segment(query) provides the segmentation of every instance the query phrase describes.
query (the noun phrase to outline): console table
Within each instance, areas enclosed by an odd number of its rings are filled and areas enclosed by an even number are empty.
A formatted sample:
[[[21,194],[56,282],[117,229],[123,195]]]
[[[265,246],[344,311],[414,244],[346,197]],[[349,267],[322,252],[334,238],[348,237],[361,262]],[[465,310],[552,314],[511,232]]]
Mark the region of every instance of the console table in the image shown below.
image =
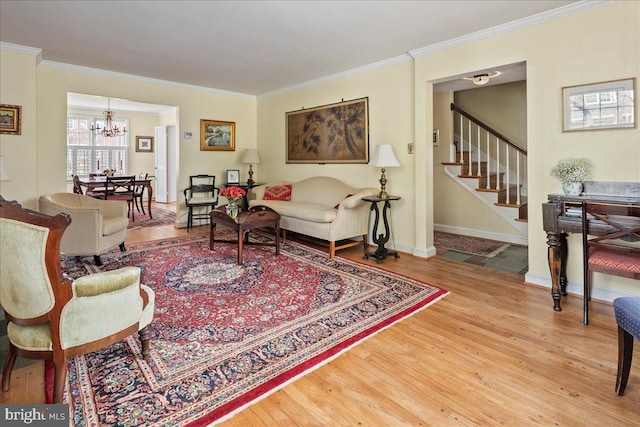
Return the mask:
[[[371,208],[375,213],[375,218],[372,233],[372,241],[379,246],[374,252],[367,252],[363,259],[367,259],[371,256],[375,257],[378,264],[382,263],[383,259],[388,256],[393,256],[399,259],[399,255],[397,251],[391,251],[385,248],[385,246],[390,237],[390,229],[387,216],[387,212],[390,208],[390,202],[399,200],[402,198],[398,196],[389,196],[386,198],[381,198],[374,196],[369,197],[364,197],[361,199],[371,203]],[[385,232],[380,234],[377,234],[380,217],[380,212],[378,208],[378,202],[384,202],[382,211],[382,215]]]
[[[566,268],[568,253],[567,235],[571,233],[582,233],[582,214],[581,207],[583,202],[590,202],[636,206],[640,206],[640,182],[616,182],[588,181],[583,183],[584,187],[583,194],[579,196],[569,196],[562,194],[549,194],[547,203],[542,203],[543,227],[547,234],[548,258],[552,288],[551,293],[555,311],[561,311],[561,296],[567,295],[566,289],[567,283]],[[603,234],[604,229],[594,222],[590,222],[588,230],[589,234],[595,236]]]

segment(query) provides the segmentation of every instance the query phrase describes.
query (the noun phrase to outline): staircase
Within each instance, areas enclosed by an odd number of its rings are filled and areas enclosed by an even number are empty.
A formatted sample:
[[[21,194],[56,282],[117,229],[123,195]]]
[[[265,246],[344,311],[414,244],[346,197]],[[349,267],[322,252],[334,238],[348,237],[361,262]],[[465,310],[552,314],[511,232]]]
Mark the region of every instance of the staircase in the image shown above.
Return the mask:
[[[492,128],[455,105],[451,104],[455,124],[454,135],[456,139],[453,143],[449,162],[443,162],[446,174],[460,184],[471,194],[475,196],[526,237],[528,215],[526,189],[526,151]]]

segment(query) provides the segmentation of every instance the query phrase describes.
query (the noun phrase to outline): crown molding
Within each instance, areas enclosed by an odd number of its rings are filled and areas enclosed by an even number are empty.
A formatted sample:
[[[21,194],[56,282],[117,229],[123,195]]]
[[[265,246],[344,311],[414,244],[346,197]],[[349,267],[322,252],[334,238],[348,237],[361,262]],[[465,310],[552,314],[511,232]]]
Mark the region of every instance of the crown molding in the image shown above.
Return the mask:
[[[4,42],[0,42],[0,50],[4,50],[12,52],[26,54],[36,56],[36,60],[38,64],[42,61],[42,49],[26,46],[9,43]]]
[[[180,88],[194,90],[202,92],[255,99],[255,95],[241,93],[181,83],[146,77],[122,73],[76,65],[57,62],[44,60],[40,65],[45,67],[69,71],[80,72],[100,75],[110,77],[119,78],[148,83],[158,84]]]
[[[548,11],[483,30],[424,47],[409,51],[408,54],[413,58],[481,40],[498,35],[522,29],[539,24],[579,13],[619,1],[620,0],[583,0]]]
[[[296,90],[313,86],[318,84],[341,79],[362,73],[379,69],[401,63],[413,61],[413,57],[407,54],[403,54],[395,57],[369,64],[319,78],[283,88],[279,89],[259,95],[258,98],[264,98]]]

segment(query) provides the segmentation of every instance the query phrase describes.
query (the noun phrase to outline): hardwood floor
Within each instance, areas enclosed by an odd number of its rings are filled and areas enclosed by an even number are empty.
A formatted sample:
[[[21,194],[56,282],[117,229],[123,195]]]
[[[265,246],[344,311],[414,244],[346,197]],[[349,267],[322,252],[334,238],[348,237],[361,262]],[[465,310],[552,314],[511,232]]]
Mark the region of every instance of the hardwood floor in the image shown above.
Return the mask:
[[[451,293],[440,301],[368,339],[329,363],[309,373],[240,412],[220,425],[227,427],[244,426],[331,426],[508,425],[512,426],[541,425],[583,426],[594,425],[632,426],[640,424],[640,352],[637,344],[632,369],[625,396],[619,398],[614,391],[617,362],[617,331],[611,304],[592,302],[591,325],[582,325],[582,299],[574,296],[563,298],[563,312],[553,312],[550,290],[524,285],[521,276],[436,257],[426,260],[402,253],[399,259],[387,258],[380,267],[413,277],[447,289]],[[15,371],[11,392],[0,394],[0,403],[40,403],[44,401],[42,373],[42,362]],[[127,243],[162,238],[187,233],[168,226],[134,230],[128,234]],[[340,251],[339,255],[375,265],[375,261],[362,261],[361,247]],[[206,226],[191,231],[206,231]]]

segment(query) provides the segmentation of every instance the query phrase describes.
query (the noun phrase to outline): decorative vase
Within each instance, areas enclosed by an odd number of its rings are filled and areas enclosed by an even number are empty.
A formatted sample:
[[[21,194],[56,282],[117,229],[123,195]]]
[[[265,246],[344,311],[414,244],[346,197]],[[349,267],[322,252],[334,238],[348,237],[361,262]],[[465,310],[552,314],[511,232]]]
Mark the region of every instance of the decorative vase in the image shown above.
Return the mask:
[[[238,206],[236,201],[230,200],[227,206],[226,207],[226,212],[231,218],[236,219],[237,216],[239,211]]]
[[[583,189],[583,184],[580,182],[567,182],[563,183],[563,190],[566,195],[573,196],[578,196],[582,193]]]

